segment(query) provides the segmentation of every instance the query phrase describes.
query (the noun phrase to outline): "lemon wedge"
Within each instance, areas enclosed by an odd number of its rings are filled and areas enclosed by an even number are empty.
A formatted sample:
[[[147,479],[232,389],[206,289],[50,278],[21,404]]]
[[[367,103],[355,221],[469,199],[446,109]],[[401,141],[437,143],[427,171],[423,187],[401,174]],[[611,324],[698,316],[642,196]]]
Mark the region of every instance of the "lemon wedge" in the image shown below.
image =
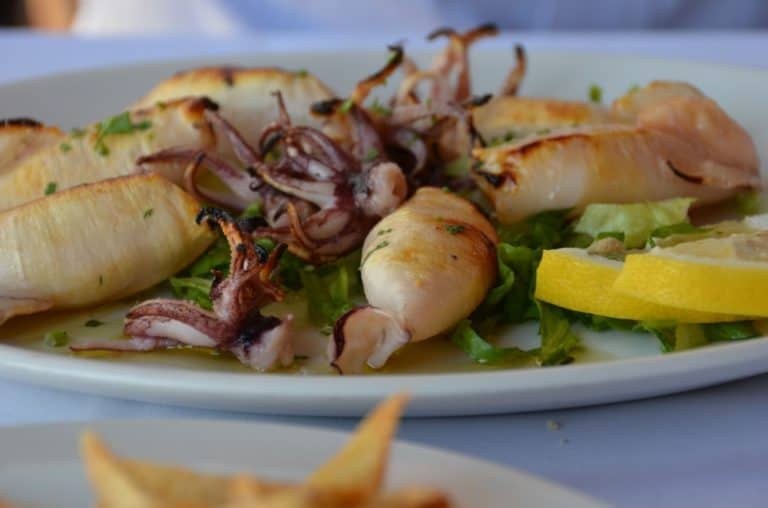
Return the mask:
[[[537,272],[535,298],[567,309],[614,318],[636,320],[671,320],[687,323],[702,323],[739,320],[738,317],[721,313],[702,312],[647,301],[637,297],[625,294],[614,289],[614,283],[622,271],[624,263],[601,256],[590,254],[585,250],[573,248],[544,250]]]
[[[718,312],[755,317],[768,317],[768,230],[747,234],[736,234],[722,238],[713,238],[683,243],[667,248],[655,248],[647,253],[627,256],[624,267],[614,284],[614,289],[621,294],[662,305],[674,305],[681,308],[704,312]]]

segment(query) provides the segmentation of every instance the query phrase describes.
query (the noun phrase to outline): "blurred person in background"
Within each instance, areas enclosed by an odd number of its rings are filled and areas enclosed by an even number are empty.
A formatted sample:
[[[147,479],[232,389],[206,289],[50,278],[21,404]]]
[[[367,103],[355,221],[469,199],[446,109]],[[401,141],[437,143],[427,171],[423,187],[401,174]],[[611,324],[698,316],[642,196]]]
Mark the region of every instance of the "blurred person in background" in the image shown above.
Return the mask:
[[[409,33],[443,25],[467,27],[492,19],[502,29],[535,30],[749,29],[768,27],[768,0],[460,0],[9,0],[2,0],[8,5],[22,2],[28,23],[41,29],[66,30],[84,34],[143,34],[194,33],[219,36],[271,30],[288,31]]]

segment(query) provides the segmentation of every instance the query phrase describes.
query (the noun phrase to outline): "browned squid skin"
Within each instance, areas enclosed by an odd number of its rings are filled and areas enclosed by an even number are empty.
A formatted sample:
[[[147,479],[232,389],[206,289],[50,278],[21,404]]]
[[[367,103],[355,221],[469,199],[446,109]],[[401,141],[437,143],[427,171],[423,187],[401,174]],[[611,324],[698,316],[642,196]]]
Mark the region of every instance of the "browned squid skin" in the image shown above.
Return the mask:
[[[278,247],[270,256],[254,244],[249,234],[242,231],[230,216],[218,209],[204,209],[198,217],[198,222],[209,216],[218,223],[229,243],[232,254],[229,274],[224,280],[216,279],[211,292],[213,311],[208,311],[190,302],[167,299],[155,299],[144,302],[131,309],[126,318],[124,334],[133,338],[129,341],[98,341],[77,346],[72,350],[150,351],[155,349],[188,346],[209,347],[232,353],[243,363],[257,370],[266,370],[291,364],[293,360],[293,348],[291,332],[292,315],[281,318],[262,315],[259,309],[269,302],[283,300],[283,290],[269,279],[282,249]]]
[[[616,121],[553,130],[545,134],[493,147],[475,149],[474,156],[481,163],[472,171],[477,184],[491,201],[500,221],[510,223],[545,210],[573,208],[577,210],[593,202],[621,203],[658,200],[675,197],[695,197],[697,206],[715,203],[745,190],[760,188],[759,163],[754,145],[749,135],[713,101],[688,84],[672,82],[654,82],[644,88],[631,92],[616,102],[611,111]]]
[[[134,173],[136,169],[135,160],[141,156],[176,145],[199,150],[213,149],[216,138],[210,125],[205,119],[204,115],[207,110],[218,108],[216,104],[207,99],[195,98],[174,101],[144,109],[133,110],[129,112],[132,123],[146,127],[129,132],[101,135],[101,123],[93,124],[82,131],[59,137],[57,133],[50,133],[60,142],[48,142],[10,166],[0,171],[0,211],[43,197],[46,186],[54,182],[58,191],[86,183],[91,183]],[[181,172],[176,164],[158,164],[153,167],[154,171],[175,183],[179,183]]]
[[[64,133],[56,127],[44,125],[35,120],[27,118],[0,119],[0,176],[10,172],[19,164],[36,152],[64,138]]]
[[[239,211],[254,203],[262,204],[266,226],[254,230],[254,236],[271,238],[286,245],[295,254],[316,264],[335,259],[357,248],[375,222],[392,211],[405,199],[407,188],[405,178],[397,164],[387,160],[383,144],[365,112],[353,106],[348,114],[351,126],[351,151],[344,150],[322,132],[311,127],[293,125],[281,96],[277,92],[278,120],[269,125],[261,135],[258,149],[251,147],[231,124],[213,111],[207,115],[213,125],[228,138],[236,155],[247,171],[236,168],[215,154],[184,149],[170,149],[139,159],[140,164],[148,166],[161,162],[184,161],[188,163],[184,178],[185,188],[198,198]],[[229,189],[229,193],[215,193],[199,184],[197,174],[204,167],[212,171]]]

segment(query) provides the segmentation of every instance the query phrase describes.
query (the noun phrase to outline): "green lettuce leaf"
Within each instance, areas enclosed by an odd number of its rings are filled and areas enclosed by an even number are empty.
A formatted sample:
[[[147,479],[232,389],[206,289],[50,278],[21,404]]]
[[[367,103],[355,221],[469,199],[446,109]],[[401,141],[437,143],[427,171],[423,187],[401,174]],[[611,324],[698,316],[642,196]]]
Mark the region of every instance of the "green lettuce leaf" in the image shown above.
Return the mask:
[[[212,303],[210,297],[210,292],[213,280],[211,278],[195,277],[171,277],[169,281],[174,294],[178,298],[194,302],[201,307],[208,310],[212,310]]]
[[[480,336],[472,327],[472,322],[469,320],[462,320],[451,335],[450,340],[470,357],[474,361],[481,364],[497,365],[520,360],[529,359],[533,356],[528,352],[516,347],[508,347],[502,348],[492,345]]]
[[[571,322],[563,309],[541,302],[537,302],[539,308],[540,322],[539,332],[541,340],[541,345],[538,352],[538,361],[543,366],[560,365],[572,361],[571,353],[580,346],[580,338],[571,329]]]
[[[205,277],[212,278],[214,271],[221,272],[224,277],[228,274],[230,261],[230,250],[226,238],[219,236],[212,246],[191,265],[186,271],[191,277]]]
[[[515,246],[501,242],[497,248],[498,273],[497,284],[489,291],[484,300],[473,315],[473,319],[483,319],[494,316],[498,321],[509,323],[518,323],[533,319],[537,316],[536,310],[532,298],[534,289],[535,273],[540,257],[540,251],[523,246]]]
[[[688,209],[695,200],[691,198],[675,198],[663,201],[643,203],[619,204],[594,204],[588,205],[574,227],[575,232],[591,235],[595,239],[599,234],[609,232],[614,234],[623,233],[626,247],[631,248],[639,248],[644,246],[653,232],[663,227],[688,222]]]
[[[359,277],[360,251],[357,251],[339,260],[319,267],[306,264],[297,272],[306,296],[310,318],[315,324],[324,327],[324,331],[329,332],[336,320],[355,306],[355,302],[361,298],[362,292],[362,284]]]
[[[561,247],[571,232],[569,228],[571,209],[545,211],[534,215],[517,224],[499,226],[498,231],[502,242],[515,246],[523,246],[533,248],[547,249]]]
[[[673,322],[661,321],[662,322],[642,321],[635,326],[634,331],[645,331],[653,334],[659,339],[663,353],[685,350],[716,342],[743,340],[759,337],[760,333],[756,329],[753,322],[749,321],[728,322],[704,324],[677,324]]]

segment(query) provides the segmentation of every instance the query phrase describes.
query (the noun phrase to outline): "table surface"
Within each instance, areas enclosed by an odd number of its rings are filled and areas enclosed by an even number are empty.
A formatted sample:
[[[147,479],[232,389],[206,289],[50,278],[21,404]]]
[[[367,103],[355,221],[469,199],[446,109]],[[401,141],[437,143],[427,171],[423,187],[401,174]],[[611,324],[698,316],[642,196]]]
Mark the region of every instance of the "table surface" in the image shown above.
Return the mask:
[[[575,488],[620,507],[764,506],[768,485],[768,438],[764,429],[768,416],[768,374],[728,384],[669,397],[578,409],[497,416],[409,419],[403,422],[399,436],[403,440],[440,447],[512,466]],[[53,72],[144,60],[242,53],[252,49],[279,51],[305,48],[310,39],[314,48],[378,47],[398,37],[368,36],[258,34],[234,39],[199,39],[187,37],[148,40],[130,39],[95,39],[43,36],[21,31],[0,31],[0,83]],[[542,33],[519,33],[507,35],[492,43],[507,45],[519,40],[532,49],[566,49],[687,58],[733,64],[768,67],[768,32],[745,32],[689,33],[661,32],[653,33],[550,34]],[[309,418],[262,416],[188,409],[127,401],[46,389],[0,379],[0,425],[114,418],[153,418],[158,417],[217,418],[298,423],[345,430],[353,428],[356,420],[337,418]],[[559,422],[560,430],[552,430],[549,421]]]

